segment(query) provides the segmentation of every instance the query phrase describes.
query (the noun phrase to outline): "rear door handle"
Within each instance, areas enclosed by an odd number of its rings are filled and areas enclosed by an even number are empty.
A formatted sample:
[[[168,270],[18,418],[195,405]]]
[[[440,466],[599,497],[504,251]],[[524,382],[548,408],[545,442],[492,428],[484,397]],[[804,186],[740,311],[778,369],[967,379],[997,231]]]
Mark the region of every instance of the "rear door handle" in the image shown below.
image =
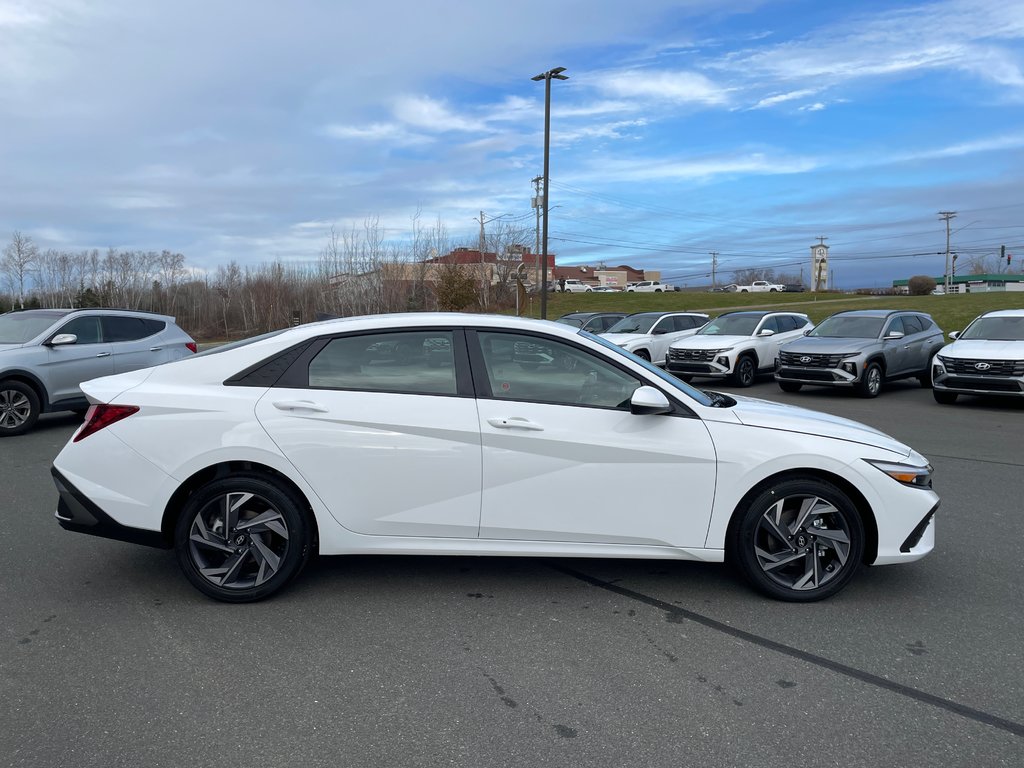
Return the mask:
[[[98,358],[107,357],[111,355],[111,353],[109,352],[100,352],[102,353],[97,353],[96,356]]]
[[[508,418],[495,417],[487,420],[490,425],[496,428],[505,429],[521,429],[531,431],[543,431],[544,427],[528,420],[522,417],[506,417]]]
[[[162,347],[156,346],[150,348],[150,351],[154,352],[162,350]]]
[[[306,410],[323,413],[327,413],[329,409],[321,404],[312,401],[302,400],[293,400],[291,401],[277,401],[273,402],[273,406],[279,410],[286,411]]]

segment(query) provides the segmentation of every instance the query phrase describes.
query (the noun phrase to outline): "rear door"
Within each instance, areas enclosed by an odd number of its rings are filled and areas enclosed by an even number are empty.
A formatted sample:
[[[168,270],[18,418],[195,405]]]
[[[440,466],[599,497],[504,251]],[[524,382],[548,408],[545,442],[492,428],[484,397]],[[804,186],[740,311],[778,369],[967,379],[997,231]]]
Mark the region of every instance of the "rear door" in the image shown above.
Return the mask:
[[[115,373],[121,373],[160,364],[168,360],[168,351],[156,336],[165,329],[165,322],[154,318],[143,318],[125,315],[102,315],[101,320],[104,340],[110,343]]]
[[[355,333],[320,339],[307,349],[256,405],[256,416],[282,452],[307,481],[340,524],[357,533],[374,535],[475,538],[480,524],[481,454],[479,422],[469,374],[463,333],[452,329],[416,329],[407,331]]]

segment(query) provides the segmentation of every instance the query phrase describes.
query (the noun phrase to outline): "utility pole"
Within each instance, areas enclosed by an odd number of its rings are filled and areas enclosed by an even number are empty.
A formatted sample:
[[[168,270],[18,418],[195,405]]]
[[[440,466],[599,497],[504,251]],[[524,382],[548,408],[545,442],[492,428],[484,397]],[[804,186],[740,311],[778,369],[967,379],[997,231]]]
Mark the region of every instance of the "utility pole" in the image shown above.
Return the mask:
[[[558,67],[533,77],[532,81],[545,81],[544,141],[543,164],[543,208],[544,214],[542,232],[542,255],[543,261],[541,291],[542,289],[540,312],[541,319],[547,319],[547,287],[548,238],[550,203],[549,196],[550,166],[550,139],[551,79],[565,80],[570,79],[563,74],[565,67]]]
[[[542,204],[541,189],[541,183],[543,180],[543,176],[538,176],[532,180],[535,190],[535,194],[532,200],[532,206],[536,212],[535,245],[534,251],[535,261],[535,266],[534,287],[536,291],[539,287],[541,281],[539,272],[540,268],[541,220],[541,208]]]
[[[717,259],[719,252],[713,251],[709,253],[712,257],[712,267],[711,271],[712,281],[712,288],[717,287],[716,279],[717,267],[718,262]]]
[[[944,292],[947,296],[951,293],[952,286],[950,256],[950,220],[956,217],[957,212],[953,211],[939,211],[938,216],[945,221],[946,229],[945,266],[944,279]]]
[[[484,228],[485,220],[485,215],[484,211],[480,211],[479,222],[480,226],[479,241],[479,269],[481,289],[481,306],[486,308],[487,304],[487,289],[485,277],[484,249],[485,245],[485,232]]]

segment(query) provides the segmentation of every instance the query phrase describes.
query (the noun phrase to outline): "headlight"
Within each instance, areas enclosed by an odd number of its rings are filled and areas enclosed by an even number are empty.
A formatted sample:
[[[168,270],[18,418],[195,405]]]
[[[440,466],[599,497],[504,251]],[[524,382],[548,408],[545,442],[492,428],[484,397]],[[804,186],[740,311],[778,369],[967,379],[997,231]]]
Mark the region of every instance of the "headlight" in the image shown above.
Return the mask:
[[[891,477],[899,483],[909,486],[925,488],[931,488],[931,478],[933,470],[930,465],[923,466],[917,466],[885,461],[865,459],[865,461]]]

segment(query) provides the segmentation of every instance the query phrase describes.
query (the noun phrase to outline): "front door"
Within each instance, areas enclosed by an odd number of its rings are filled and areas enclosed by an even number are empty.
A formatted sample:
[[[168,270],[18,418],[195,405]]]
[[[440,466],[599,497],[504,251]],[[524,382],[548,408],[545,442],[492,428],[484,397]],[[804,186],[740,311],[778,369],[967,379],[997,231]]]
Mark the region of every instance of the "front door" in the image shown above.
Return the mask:
[[[480,538],[704,547],[717,477],[714,446],[702,421],[689,415],[631,415],[628,403],[633,390],[647,381],[580,346],[523,334],[481,331],[469,340],[474,356],[483,449],[483,496]]]

